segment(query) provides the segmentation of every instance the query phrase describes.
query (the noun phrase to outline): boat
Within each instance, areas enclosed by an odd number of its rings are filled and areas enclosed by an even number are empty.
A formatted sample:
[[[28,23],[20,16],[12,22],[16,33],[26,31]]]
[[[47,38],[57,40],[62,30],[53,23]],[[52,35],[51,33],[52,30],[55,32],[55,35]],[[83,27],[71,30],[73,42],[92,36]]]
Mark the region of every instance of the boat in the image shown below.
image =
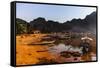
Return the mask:
[[[56,41],[45,41],[41,42],[31,43],[28,45],[42,45],[51,44],[55,42]]]

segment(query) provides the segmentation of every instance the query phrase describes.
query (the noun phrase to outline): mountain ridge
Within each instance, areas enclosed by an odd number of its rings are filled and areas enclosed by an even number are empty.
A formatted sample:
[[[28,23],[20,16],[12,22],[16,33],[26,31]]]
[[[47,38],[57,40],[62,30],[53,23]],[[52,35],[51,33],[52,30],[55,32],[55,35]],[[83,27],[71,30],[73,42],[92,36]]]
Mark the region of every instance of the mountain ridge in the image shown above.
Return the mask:
[[[29,26],[26,27],[29,33],[31,33],[32,30],[39,30],[44,33],[55,32],[61,32],[65,31],[65,32],[69,31],[78,32],[89,32],[87,31],[95,33],[96,29],[95,31],[96,27],[96,19],[97,15],[96,17],[96,12],[92,12],[92,13],[88,15],[83,19],[77,19],[73,18],[71,21],[67,21],[63,23],[58,22],[56,21],[50,20],[46,21],[46,19],[41,17],[39,17],[35,19],[31,20],[33,21],[27,22],[27,24],[25,24]],[[18,22],[19,17],[18,19],[17,17],[16,22]],[[27,21],[25,21],[21,19],[22,22],[26,22]],[[26,23],[22,23],[24,24]]]

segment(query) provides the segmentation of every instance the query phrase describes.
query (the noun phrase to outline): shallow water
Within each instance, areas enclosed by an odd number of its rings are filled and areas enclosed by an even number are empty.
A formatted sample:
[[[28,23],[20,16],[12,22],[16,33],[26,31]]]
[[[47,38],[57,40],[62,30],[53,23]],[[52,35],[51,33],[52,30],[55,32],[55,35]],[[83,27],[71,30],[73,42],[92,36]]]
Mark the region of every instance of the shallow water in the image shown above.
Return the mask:
[[[60,44],[49,47],[49,51],[53,53],[57,54],[63,51],[72,51],[82,53],[82,52],[81,48],[77,47],[73,47],[72,45],[66,45],[63,43],[58,43]]]
[[[73,52],[79,51],[77,52],[82,53],[81,48],[78,47],[77,44],[78,46],[77,41],[79,44],[79,40],[76,41],[76,38],[72,45],[68,45],[64,44],[68,41],[62,40],[63,41],[58,40],[57,43],[53,44],[41,45],[25,45],[25,43],[36,42],[40,41],[40,38],[37,38],[42,35],[37,35],[39,36],[36,35],[35,37],[31,37],[34,35],[30,36],[26,38],[27,37],[23,38],[16,38],[17,41],[15,42],[17,43],[16,48],[16,50],[17,54],[16,52],[17,56],[16,54],[17,60],[17,64],[35,64],[39,61],[38,58],[42,58],[53,59],[53,60],[61,63],[66,62],[77,62],[81,61],[81,58],[83,62],[84,61],[88,61],[89,60],[82,59],[82,56],[77,57],[77,59],[79,60],[74,60],[76,57],[64,58],[66,57],[60,56],[60,54],[61,52],[66,51],[75,51]],[[93,54],[93,56],[89,58],[93,58],[90,60],[92,61],[96,60],[96,54]],[[87,56],[83,56],[83,58],[85,57],[86,59]],[[76,47],[74,45],[75,43]]]

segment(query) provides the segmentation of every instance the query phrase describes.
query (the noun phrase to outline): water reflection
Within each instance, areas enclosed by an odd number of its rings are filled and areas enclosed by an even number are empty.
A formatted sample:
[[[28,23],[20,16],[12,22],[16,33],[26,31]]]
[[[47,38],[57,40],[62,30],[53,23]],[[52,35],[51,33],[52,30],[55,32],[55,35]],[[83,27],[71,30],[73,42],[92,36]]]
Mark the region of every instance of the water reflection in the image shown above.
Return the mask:
[[[78,47],[75,47],[71,45],[67,45],[63,43],[59,43],[58,45],[54,45],[53,43],[53,46],[49,47],[49,52],[50,52],[55,55],[61,55],[61,53],[66,52],[64,53],[69,52],[74,52],[75,53],[76,52],[80,54],[81,55],[77,57],[80,58],[82,57],[82,48],[77,46]],[[90,54],[91,56],[91,60],[94,61],[96,60],[96,54],[92,53]],[[68,54],[69,53],[65,54],[68,55]],[[73,58],[75,58],[74,55]],[[85,55],[85,57],[86,57],[86,56]],[[81,59],[80,60],[81,62]]]
[[[65,51],[70,51],[82,53],[82,48],[78,47],[75,47],[71,45],[66,45],[63,43],[58,43],[60,44],[49,47],[49,51],[52,53],[53,53],[57,54],[62,52]]]

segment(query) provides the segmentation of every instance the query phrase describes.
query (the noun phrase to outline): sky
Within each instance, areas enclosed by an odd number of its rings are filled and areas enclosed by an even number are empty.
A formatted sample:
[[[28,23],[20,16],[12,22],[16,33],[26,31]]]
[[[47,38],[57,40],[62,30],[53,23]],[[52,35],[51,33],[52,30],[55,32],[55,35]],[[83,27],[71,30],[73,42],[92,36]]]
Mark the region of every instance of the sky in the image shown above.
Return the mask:
[[[95,7],[87,7],[73,6],[69,6],[55,5],[42,4],[38,4],[24,3],[17,3],[16,6],[16,17],[24,20],[28,22],[29,22],[39,17],[42,17],[46,19],[46,21],[49,20],[57,21],[61,23],[72,20],[74,18],[78,19],[79,18],[83,19],[87,16],[86,15],[92,14],[91,13],[97,10],[96,9]]]

